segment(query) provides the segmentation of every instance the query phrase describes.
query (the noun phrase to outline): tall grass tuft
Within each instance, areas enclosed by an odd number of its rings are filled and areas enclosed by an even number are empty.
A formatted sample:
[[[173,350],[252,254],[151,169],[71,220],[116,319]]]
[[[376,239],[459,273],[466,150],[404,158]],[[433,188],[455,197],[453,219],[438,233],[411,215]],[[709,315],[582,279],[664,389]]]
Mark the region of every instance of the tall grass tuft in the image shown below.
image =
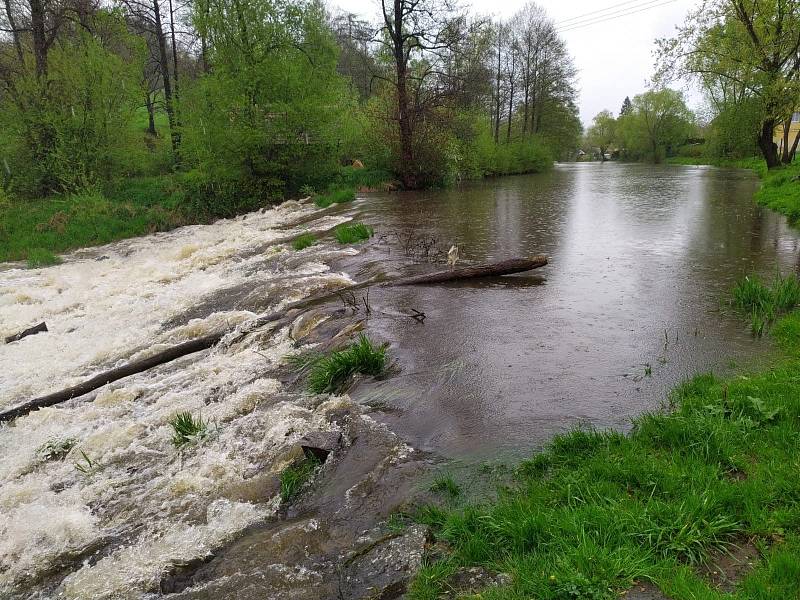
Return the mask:
[[[315,362],[312,367],[308,380],[309,391],[314,393],[337,392],[341,391],[351,376],[357,373],[374,376],[382,375],[386,371],[387,360],[386,345],[376,346],[362,333],[356,342],[342,350],[333,352]]]
[[[183,412],[177,414],[169,420],[169,424],[173,427],[173,433],[172,442],[175,447],[179,449],[187,445],[198,441],[207,435],[207,424],[203,421],[202,416],[194,417],[190,412]]]
[[[343,203],[353,201],[355,198],[355,192],[354,188],[347,186],[343,187],[330,187],[327,193],[315,196],[314,201],[316,205],[322,208],[328,207],[335,203]]]
[[[351,225],[344,224],[337,227],[334,231],[335,239],[341,244],[347,244],[360,242],[368,239],[374,235],[374,231],[372,227],[361,223],[349,224]]]
[[[771,286],[767,286],[756,276],[748,276],[736,283],[733,289],[731,303],[738,310],[750,318],[752,331],[756,335],[762,335],[765,330],[777,317],[794,309],[800,302],[800,281],[795,274],[784,276],[777,272]]]
[[[292,244],[293,248],[297,251],[299,251],[317,244],[318,242],[317,238],[313,234],[309,233],[304,233],[295,239]]]
[[[291,465],[282,471],[280,477],[280,492],[281,498],[284,502],[288,502],[295,498],[306,484],[314,475],[321,463],[316,457],[310,456],[297,463]]]

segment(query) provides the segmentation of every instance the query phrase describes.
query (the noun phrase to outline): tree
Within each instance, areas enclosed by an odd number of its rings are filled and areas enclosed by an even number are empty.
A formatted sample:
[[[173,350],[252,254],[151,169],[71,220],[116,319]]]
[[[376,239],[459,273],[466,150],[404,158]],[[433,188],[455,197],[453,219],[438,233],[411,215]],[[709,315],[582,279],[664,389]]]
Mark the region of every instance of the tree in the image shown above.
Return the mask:
[[[624,116],[630,113],[632,109],[632,104],[630,99],[627,95],[622,104],[619,114],[620,117]]]
[[[684,143],[691,133],[693,128],[694,116],[686,106],[682,93],[668,88],[650,91],[634,97],[631,111],[619,119],[619,123],[626,150],[633,158],[646,158],[657,163],[678,146]]]
[[[611,112],[607,110],[603,110],[594,117],[592,126],[587,130],[587,140],[591,147],[597,147],[600,151],[601,161],[605,161],[605,155],[608,149],[616,140],[616,120]]]
[[[735,94],[740,98],[751,97],[757,100],[761,114],[757,142],[769,169],[781,164],[773,138],[777,125],[785,121],[797,107],[797,100],[800,94],[800,0],[706,0],[700,8],[689,14],[684,25],[674,38],[659,40],[659,67],[656,79],[663,82],[675,77],[689,76],[698,81],[711,93]]]
[[[394,67],[393,76],[390,80],[395,88],[400,151],[399,164],[400,177],[404,186],[410,189],[418,187],[422,182],[416,171],[419,165],[415,158],[415,129],[425,110],[437,96],[437,89],[425,90],[428,78],[443,73],[437,70],[445,53],[457,44],[461,30],[457,21],[465,19],[451,0],[381,0],[383,22],[375,39],[389,51]],[[416,65],[411,65],[414,59],[420,62]]]

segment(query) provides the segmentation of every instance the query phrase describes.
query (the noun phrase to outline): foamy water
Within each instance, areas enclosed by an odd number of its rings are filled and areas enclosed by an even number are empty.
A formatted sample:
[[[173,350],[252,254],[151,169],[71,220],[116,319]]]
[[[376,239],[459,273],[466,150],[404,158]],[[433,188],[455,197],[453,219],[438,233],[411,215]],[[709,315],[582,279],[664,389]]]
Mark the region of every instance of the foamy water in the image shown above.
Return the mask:
[[[0,430],[0,596],[30,597],[52,573],[69,574],[56,592],[66,598],[135,598],[155,589],[163,572],[171,566],[205,556],[249,525],[269,517],[277,505],[274,497],[254,497],[247,482],[280,470],[286,450],[309,430],[329,427],[327,414],[346,399],[321,404],[290,397],[265,372],[295,350],[286,329],[253,333],[240,343],[207,351],[104,387],[92,402],[77,402],[37,411]],[[345,250],[320,245],[292,255],[291,266],[269,259],[292,249],[269,243],[306,229],[322,231],[346,219],[321,215],[302,226],[291,227],[292,222],[311,216],[315,209],[291,201],[271,211],[122,242],[66,257],[63,264],[40,270],[8,269],[0,271],[0,337],[46,320],[50,332],[0,346],[0,408],[6,408],[34,396],[64,388],[109,367],[211,331],[243,324],[257,315],[247,310],[224,310],[170,328],[165,325],[223,289],[270,285],[279,292],[270,308],[324,288],[349,282],[347,275],[330,272],[325,260]],[[209,422],[210,437],[180,455],[171,444],[170,416],[187,410]],[[42,445],[71,439],[77,443],[64,460],[43,460]],[[104,553],[88,560],[98,548]]]

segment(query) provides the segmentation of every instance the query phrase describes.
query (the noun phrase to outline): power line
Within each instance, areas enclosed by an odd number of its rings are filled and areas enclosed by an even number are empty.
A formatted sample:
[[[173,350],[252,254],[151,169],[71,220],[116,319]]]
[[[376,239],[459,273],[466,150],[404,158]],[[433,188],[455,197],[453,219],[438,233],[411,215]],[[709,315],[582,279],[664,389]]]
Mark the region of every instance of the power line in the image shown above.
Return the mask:
[[[558,27],[563,27],[572,26],[568,23],[572,21],[577,21],[598,13],[604,13],[615,8],[632,4],[636,4],[642,2],[642,0],[627,0],[627,1],[616,4],[600,9],[592,11],[554,23]],[[628,7],[632,9],[636,7]]]
[[[585,23],[578,23],[558,30],[559,33],[575,30],[612,20],[624,17],[642,12],[676,2],[678,0],[667,0],[667,1],[656,4],[635,10],[632,10],[619,15],[596,19]]]

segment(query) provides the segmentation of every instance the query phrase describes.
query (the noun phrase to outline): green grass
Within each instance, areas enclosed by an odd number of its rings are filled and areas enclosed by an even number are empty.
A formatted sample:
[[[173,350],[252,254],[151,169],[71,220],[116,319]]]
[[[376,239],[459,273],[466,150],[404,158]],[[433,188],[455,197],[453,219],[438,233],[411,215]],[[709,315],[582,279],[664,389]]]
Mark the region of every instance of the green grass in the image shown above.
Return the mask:
[[[792,165],[772,170],[763,175],[763,184],[756,194],[756,199],[759,203],[785,215],[795,224],[800,220],[800,161],[796,160]]]
[[[318,242],[317,238],[311,233],[304,233],[295,239],[292,244],[293,248],[297,251],[316,245]]]
[[[651,580],[672,600],[720,600],[723,596],[702,576],[699,567],[715,553],[751,537],[763,551],[763,557],[740,584],[737,598],[767,600],[797,599],[800,574],[800,314],[794,312],[777,321],[771,331],[787,354],[769,370],[723,382],[710,375],[698,376],[675,390],[669,411],[646,414],[637,419],[629,436],[610,431],[578,430],[555,438],[546,450],[521,463],[495,497],[484,501],[464,500],[450,507],[421,506],[415,517],[432,527],[443,553],[430,557],[410,587],[409,597],[417,600],[438,598],[446,587],[449,575],[458,567],[480,566],[510,575],[510,584],[486,589],[479,596],[484,600],[565,600],[569,598],[614,599],[636,580]]]
[[[37,449],[37,453],[42,461],[46,461],[63,460],[76,445],[79,442],[74,438],[52,438]]]
[[[370,341],[365,335],[361,334],[357,341],[342,350],[332,352],[325,356],[318,359],[312,364],[308,380],[308,389],[313,393],[340,392],[355,373],[373,376],[379,376],[385,372],[388,359],[385,345],[377,346]]]
[[[173,430],[172,442],[175,447],[179,449],[196,442],[200,440],[206,436],[208,431],[207,424],[203,421],[202,416],[195,417],[189,412],[178,413],[168,421]]]
[[[800,280],[793,274],[784,277],[777,272],[771,286],[766,286],[757,276],[748,276],[736,283],[733,289],[731,303],[736,309],[750,318],[752,331],[756,335],[762,335],[765,329],[779,316],[794,309],[800,302]]]
[[[314,199],[315,204],[320,207],[325,208],[335,203],[343,203],[353,201],[355,198],[355,189],[351,187],[333,187],[326,192],[328,193],[316,195]]]
[[[372,227],[361,223],[345,224],[336,227],[334,231],[335,239],[341,244],[346,244],[357,243],[368,239],[374,235],[374,231]]]
[[[443,474],[436,477],[430,487],[430,491],[444,495],[450,498],[458,498],[461,494],[461,489],[451,475]]]
[[[283,502],[289,502],[295,498],[303,488],[314,476],[321,463],[316,457],[310,456],[287,467],[281,472],[280,479],[280,494]]]

